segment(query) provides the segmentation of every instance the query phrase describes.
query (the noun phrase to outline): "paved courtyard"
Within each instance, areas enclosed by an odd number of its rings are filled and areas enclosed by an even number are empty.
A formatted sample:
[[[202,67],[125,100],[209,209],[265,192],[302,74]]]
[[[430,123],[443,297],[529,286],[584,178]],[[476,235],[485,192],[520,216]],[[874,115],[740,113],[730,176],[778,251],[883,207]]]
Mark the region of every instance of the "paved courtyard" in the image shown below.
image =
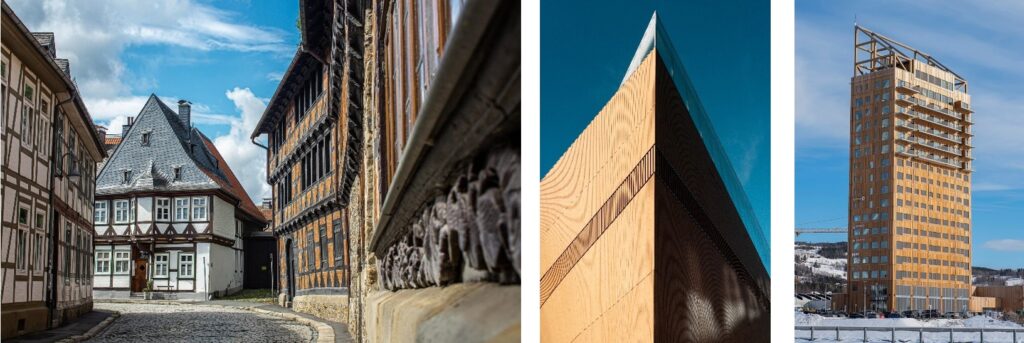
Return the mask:
[[[269,315],[256,313],[240,309],[197,304],[179,304],[165,305],[159,304],[95,303],[95,309],[121,312],[121,316],[102,332],[87,342],[310,342],[314,337],[313,329],[303,324]]]

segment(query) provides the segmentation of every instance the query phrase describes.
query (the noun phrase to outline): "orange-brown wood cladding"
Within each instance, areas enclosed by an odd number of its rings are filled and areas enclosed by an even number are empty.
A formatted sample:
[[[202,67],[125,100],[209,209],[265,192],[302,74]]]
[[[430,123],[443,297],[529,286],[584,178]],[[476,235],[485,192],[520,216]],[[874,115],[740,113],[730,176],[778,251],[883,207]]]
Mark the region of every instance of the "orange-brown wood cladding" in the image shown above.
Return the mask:
[[[653,146],[604,204],[590,220],[579,234],[557,259],[552,267],[545,272],[541,279],[541,302],[542,306],[567,274],[602,235],[612,222],[616,220],[625,208],[654,174],[655,151]]]
[[[293,241],[295,245],[295,260],[297,290],[321,287],[345,287],[349,285],[350,277],[350,272],[346,265],[349,254],[349,247],[345,237],[334,237],[333,224],[335,220],[343,223],[346,219],[346,214],[344,210],[338,210],[322,216],[292,233]],[[285,263],[285,239],[280,239],[278,245],[279,249],[280,263]],[[325,227],[327,238],[327,244],[323,246],[321,242],[320,229],[321,225]],[[336,244],[341,244],[342,258],[337,260],[335,252]],[[322,261],[322,254],[321,250],[325,246],[328,250],[326,254],[328,261]],[[287,278],[282,276],[281,284],[288,288]],[[307,249],[311,246],[313,250],[313,255],[311,260]],[[312,233],[313,241],[308,239],[310,233]],[[282,275],[286,271],[282,267]]]
[[[548,276],[542,281],[543,297],[541,335],[544,342],[583,341],[610,339],[649,341],[653,338],[653,187],[643,186],[650,177],[634,177],[635,182],[626,182],[644,156],[652,151],[654,136],[654,87],[653,58],[648,58],[617,92],[541,182],[541,273]],[[653,165],[647,164],[643,170],[653,172]],[[636,184],[644,187],[632,189]]]
[[[541,237],[541,273],[546,273],[583,228],[653,145],[654,137],[654,82],[653,63],[650,56],[612,98],[542,180],[540,188],[541,206],[540,215]]]
[[[698,133],[656,52],[641,64],[541,182],[541,337],[544,342],[586,341],[753,341],[769,339],[768,275]]]
[[[956,101],[970,102],[969,94],[939,87],[915,77],[914,72],[896,68],[856,76],[852,79],[851,104],[860,104],[860,99],[876,99],[859,106],[851,106],[850,127],[851,140],[850,183],[850,228],[889,228],[887,233],[855,234],[852,230],[848,235],[852,250],[856,243],[887,242],[889,247],[861,248],[857,252],[861,258],[886,257],[888,262],[853,263],[852,253],[848,264],[851,276],[862,272],[885,271],[887,276],[867,279],[851,277],[843,303],[850,312],[872,306],[864,301],[870,298],[869,287],[876,284],[886,286],[892,295],[905,285],[912,296],[937,297],[942,295],[930,294],[931,288],[965,290],[970,286],[970,256],[956,251],[969,251],[971,245],[957,237],[970,237],[970,231],[957,227],[958,223],[970,223],[969,213],[970,181],[969,171],[945,166],[926,159],[893,152],[899,147],[933,153],[950,158],[961,158],[955,154],[921,143],[920,138],[970,153],[970,134],[950,127],[962,124],[940,125],[931,120],[925,119],[924,115],[943,117],[955,121],[953,105],[935,101],[923,94],[923,90],[944,95]],[[913,70],[951,78],[948,72],[914,61]],[[854,215],[865,216],[880,211],[886,216],[877,221],[853,222]],[[963,311],[961,305],[948,308],[946,301],[938,301],[936,311]],[[942,132],[956,139],[944,138],[916,128],[918,124]],[[900,214],[937,219],[942,223],[923,222],[915,219],[899,219]],[[899,248],[902,243],[953,250],[934,251],[914,248]],[[897,297],[889,296],[885,306],[890,309],[907,310],[898,306]],[[937,108],[949,108],[947,113],[916,104],[920,102],[936,103]],[[879,178],[879,171],[890,173],[888,179]],[[879,125],[879,120],[892,120],[891,125]],[[891,161],[890,165],[872,165],[883,160]],[[876,101],[886,95],[895,101]],[[939,280],[931,279],[931,273],[942,275]],[[899,232],[903,230],[916,230],[919,234]],[[917,258],[917,263],[900,260]],[[888,83],[891,87],[879,87],[882,82]],[[941,265],[930,264],[934,260],[942,261]],[[879,191],[883,186],[889,189],[888,193]],[[857,154],[858,150],[871,152]],[[890,204],[881,205],[883,200]]]
[[[384,121],[383,140],[381,146],[384,168],[384,185],[390,184],[406,142],[414,127],[421,103],[443,53],[450,25],[450,8],[446,2],[435,2],[431,4],[425,4],[410,0],[399,0],[391,3],[384,30],[385,35],[383,65],[386,98],[390,100],[384,108]]]

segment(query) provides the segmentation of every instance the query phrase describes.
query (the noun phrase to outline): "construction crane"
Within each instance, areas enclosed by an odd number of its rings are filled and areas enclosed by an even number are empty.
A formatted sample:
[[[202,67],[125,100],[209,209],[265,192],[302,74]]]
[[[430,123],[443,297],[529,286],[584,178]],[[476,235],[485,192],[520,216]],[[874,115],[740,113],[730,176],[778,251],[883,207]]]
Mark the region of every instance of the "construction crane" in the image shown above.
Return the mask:
[[[796,228],[795,231],[796,236],[807,233],[846,233],[849,231],[845,228]]]

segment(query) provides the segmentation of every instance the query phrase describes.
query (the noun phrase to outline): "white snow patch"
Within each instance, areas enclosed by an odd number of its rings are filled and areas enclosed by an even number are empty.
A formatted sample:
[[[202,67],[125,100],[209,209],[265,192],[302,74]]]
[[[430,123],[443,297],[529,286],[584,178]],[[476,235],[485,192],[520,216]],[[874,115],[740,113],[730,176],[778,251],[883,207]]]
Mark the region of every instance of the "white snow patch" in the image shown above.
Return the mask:
[[[847,258],[827,258],[820,255],[821,247],[798,245],[795,248],[795,252],[798,257],[804,257],[807,259],[802,263],[811,269],[813,274],[818,275],[830,276],[839,278],[846,279],[846,274]]]
[[[893,331],[887,330],[864,331],[860,328],[897,328],[895,335],[897,342],[918,342],[919,337],[923,337],[925,342],[949,342],[950,332],[929,332],[919,333],[914,328],[962,328],[985,329],[1024,329],[1021,325],[984,316],[976,316],[965,319],[941,319],[921,320],[909,318],[891,319],[858,319],[823,317],[819,315],[795,312],[795,325],[817,327],[822,328],[814,331],[814,342],[864,342],[865,334],[868,342],[892,342]],[[953,342],[976,342],[980,340],[980,330],[976,332],[953,332]],[[985,332],[985,342],[1012,342],[1012,334],[1008,332]],[[811,330],[796,330],[796,342],[810,342]],[[1024,332],[1018,331],[1016,343],[1024,343]],[[838,340],[836,330],[825,330],[829,328],[836,327],[847,328],[838,332]]]

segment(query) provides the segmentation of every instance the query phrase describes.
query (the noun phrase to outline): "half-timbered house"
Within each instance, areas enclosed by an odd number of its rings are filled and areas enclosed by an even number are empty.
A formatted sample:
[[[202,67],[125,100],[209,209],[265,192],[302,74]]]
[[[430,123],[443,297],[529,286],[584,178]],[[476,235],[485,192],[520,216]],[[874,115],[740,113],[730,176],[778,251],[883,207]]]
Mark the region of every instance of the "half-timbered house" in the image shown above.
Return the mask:
[[[347,322],[353,336],[366,341],[416,341],[517,340],[519,320],[519,251],[520,19],[519,1],[299,0],[301,44],[252,136],[268,136],[268,181],[273,189],[273,228],[279,244],[281,303],[326,319]]]
[[[209,138],[191,125],[191,103],[180,100],[176,112],[152,94],[137,116],[129,119],[118,144],[100,172],[96,184],[97,191],[93,221],[96,235],[94,289],[96,298],[127,298],[137,293],[149,291],[161,298],[201,300],[213,295],[234,293],[242,288],[244,276],[243,238],[245,233],[262,230],[266,221]]]
[[[92,310],[92,232],[89,228],[93,210],[95,162],[105,157],[100,140],[71,75],[68,60],[56,58],[56,46],[53,33],[31,33],[4,1],[2,25],[2,96],[3,124],[0,134],[3,150],[3,164],[0,168],[3,205],[2,216],[2,297],[2,338],[7,338],[60,325]]]

